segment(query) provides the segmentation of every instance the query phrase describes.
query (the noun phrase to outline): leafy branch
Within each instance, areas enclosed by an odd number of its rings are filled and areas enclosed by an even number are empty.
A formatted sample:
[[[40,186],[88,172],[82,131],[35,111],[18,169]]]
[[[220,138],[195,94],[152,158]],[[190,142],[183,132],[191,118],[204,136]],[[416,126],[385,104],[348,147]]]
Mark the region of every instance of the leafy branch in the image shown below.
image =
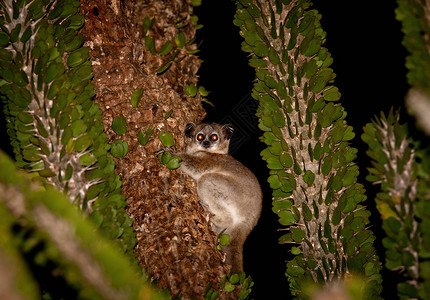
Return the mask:
[[[237,10],[234,23],[240,27],[243,38],[242,49],[252,54],[249,62],[256,70],[256,80],[252,96],[259,101],[258,115],[260,119],[259,127],[264,131],[262,141],[268,146],[261,154],[270,170],[269,182],[273,192],[273,211],[278,214],[280,223],[291,231],[280,238],[280,243],[293,243],[292,253],[297,256],[287,264],[287,273],[292,293],[300,297],[305,297],[305,285],[311,281],[324,286],[355,274],[364,276],[366,285],[362,291],[366,299],[377,299],[381,289],[380,265],[373,246],[374,236],[367,228],[369,213],[361,203],[366,199],[362,185],[357,183],[358,168],[353,161],[356,156],[356,149],[350,147],[349,142],[354,136],[352,128],[346,124],[344,108],[337,101],[341,97],[338,89],[332,85],[335,75],[330,66],[333,60],[323,45],[326,35],[319,22],[321,17],[316,10],[309,10],[310,1],[268,1],[264,2],[243,0],[237,3]]]

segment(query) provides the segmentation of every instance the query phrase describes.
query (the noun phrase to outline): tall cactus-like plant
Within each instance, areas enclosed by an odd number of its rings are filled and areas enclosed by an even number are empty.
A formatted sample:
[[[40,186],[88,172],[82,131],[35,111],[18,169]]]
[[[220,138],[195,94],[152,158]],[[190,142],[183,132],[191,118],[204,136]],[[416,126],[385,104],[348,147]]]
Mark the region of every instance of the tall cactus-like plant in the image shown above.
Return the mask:
[[[357,150],[349,146],[349,142],[355,135],[345,120],[346,113],[341,105],[336,102],[340,97],[339,91],[332,83],[335,75],[330,67],[333,60],[323,45],[326,35],[319,22],[321,17],[317,11],[309,9],[310,1],[258,1],[244,0],[238,2],[234,24],[240,27],[244,39],[241,49],[252,54],[249,62],[256,70],[256,80],[252,96],[260,102],[258,113],[260,120],[259,126],[264,132],[261,140],[269,146],[261,153],[271,172],[268,180],[273,191],[273,211],[278,214],[280,223],[291,231],[280,238],[280,243],[291,243],[295,245],[291,251],[296,257],[286,265],[292,293],[300,297],[306,297],[305,285],[308,281],[325,285],[331,282],[337,282],[355,273],[365,277],[364,298],[377,299],[381,289],[380,264],[373,247],[374,235],[367,229],[369,213],[361,203],[366,199],[363,186],[357,183],[358,168],[354,163]]]
[[[124,210],[125,204],[124,196],[120,194],[121,181],[114,171],[115,162],[108,152],[109,148],[101,119],[101,109],[91,100],[95,94],[93,86],[90,81],[93,75],[88,49],[83,47],[84,37],[77,32],[84,25],[84,19],[79,14],[79,1],[73,0],[49,1],[23,1],[3,0],[0,4],[0,60],[1,96],[5,104],[5,114],[7,118],[7,129],[11,139],[18,166],[37,173],[49,184],[64,192],[80,208],[89,212],[93,210],[93,202],[98,199],[93,218],[114,239],[118,239],[120,247],[134,257],[132,250],[136,242],[130,219]]]
[[[429,225],[430,219],[429,184],[429,156],[428,149],[422,149],[420,144],[412,141],[408,131],[408,125],[399,125],[399,115],[391,112],[386,116],[381,112],[381,117],[366,125],[362,137],[369,147],[367,153],[372,160],[372,166],[369,170],[368,180],[381,186],[381,192],[377,194],[376,201],[377,207],[381,215],[386,236],[383,240],[383,244],[386,249],[386,259],[385,266],[390,270],[402,272],[406,280],[398,285],[398,294],[401,299],[419,298],[426,299],[430,292],[430,236]],[[430,75],[429,68],[430,60],[429,41],[428,36],[430,32],[430,5],[429,1],[399,0],[396,12],[396,17],[402,24],[402,31],[404,35],[403,44],[410,53],[406,60],[406,66],[408,70],[407,79],[411,89],[406,97],[406,104],[425,133],[430,134],[430,126],[428,120],[428,116],[430,112]]]
[[[51,264],[57,266],[56,277],[63,277],[67,283],[62,286],[75,293],[67,295],[62,294],[58,297],[75,297],[81,299],[170,299],[168,293],[155,290],[149,282],[143,283],[127,257],[120,253],[118,247],[113,247],[111,243],[98,233],[94,225],[69,203],[69,199],[63,194],[50,187],[43,189],[40,181],[36,181],[23,172],[17,172],[16,168],[10,158],[0,151],[0,214],[2,218],[0,224],[1,239],[0,244],[0,275],[3,281],[0,287],[0,293],[3,299],[40,299],[40,295],[49,291],[39,291],[34,282],[42,280],[31,272],[21,258],[22,252],[29,251],[29,245],[36,244],[41,250],[38,255],[38,264],[47,267]],[[10,270],[4,270],[6,266],[10,266]],[[23,239],[23,235],[27,236],[27,240]],[[16,234],[22,231],[26,234]],[[48,293],[44,296],[53,295]],[[13,231],[16,236],[12,236]]]
[[[416,117],[417,122],[428,136],[430,133],[430,123],[428,117],[430,113],[430,70],[428,66],[430,65],[430,42],[429,38],[430,30],[430,5],[429,1],[410,0],[397,0],[398,6],[396,10],[396,19],[400,21],[402,25],[402,32],[404,33],[403,44],[409,53],[406,59],[406,66],[408,70],[407,77],[408,82],[412,89],[406,97],[406,104],[411,113]]]
[[[430,1],[406,0],[397,0],[398,6],[396,10],[396,18],[402,23],[402,32],[404,33],[403,44],[408,51],[409,55],[406,60],[406,66],[408,70],[407,78],[410,85],[411,89],[406,98],[406,104],[409,110],[416,118],[418,124],[425,134],[430,135],[430,123],[428,117],[430,113],[430,41],[429,37],[430,31]],[[424,299],[430,294],[430,249],[430,202],[429,196],[430,164],[429,166],[430,156],[429,149],[423,149],[420,144],[416,151],[416,155],[419,160],[415,164],[417,171],[418,180],[417,191],[417,199],[410,199],[416,202],[416,209],[415,214],[419,223],[417,235],[421,238],[418,246],[419,262],[419,272],[420,280],[419,287],[414,286],[418,291],[418,296]]]
[[[398,285],[398,294],[401,299],[420,298],[424,299],[429,291],[428,270],[429,264],[429,248],[424,239],[427,231],[429,206],[426,193],[429,188],[423,185],[418,189],[418,179],[422,180],[424,185],[429,175],[416,162],[416,154],[410,143],[407,126],[398,124],[399,115],[390,112],[387,117],[383,114],[373,122],[366,125],[362,138],[369,146],[367,153],[372,160],[372,167],[368,169],[370,174],[366,178],[375,184],[381,184],[381,192],[377,194],[376,200],[377,206],[383,220],[383,228],[387,235],[383,240],[383,244],[386,249],[386,267],[391,270],[403,272],[406,280]]]

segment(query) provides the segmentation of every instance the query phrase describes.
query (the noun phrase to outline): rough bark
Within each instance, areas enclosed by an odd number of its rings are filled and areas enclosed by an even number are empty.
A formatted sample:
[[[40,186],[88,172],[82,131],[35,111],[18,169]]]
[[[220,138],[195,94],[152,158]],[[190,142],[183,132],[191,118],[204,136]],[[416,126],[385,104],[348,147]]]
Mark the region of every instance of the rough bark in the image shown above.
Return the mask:
[[[187,43],[194,38],[195,28],[190,18],[191,1],[172,1],[81,1],[81,14],[85,16],[86,22],[83,32],[91,52],[94,74],[94,83],[97,95],[96,102],[100,104],[103,114],[105,130],[111,142],[117,139],[126,140],[129,146],[128,154],[117,161],[117,171],[123,183],[123,193],[127,196],[128,212],[132,216],[137,236],[136,256],[141,266],[145,268],[152,280],[157,279],[159,287],[168,288],[172,295],[181,294],[183,298],[202,297],[209,282],[218,280],[230,270],[223,262],[223,254],[216,249],[217,235],[210,229],[209,216],[199,204],[194,182],[179,170],[171,171],[161,164],[154,153],[163,147],[157,136],[160,131],[171,131],[175,139],[175,148],[182,149],[184,144],[183,130],[187,122],[200,122],[205,115],[199,95],[193,98],[186,95],[184,88],[187,83],[197,85],[197,73],[200,63],[197,56],[189,53],[196,49],[196,45],[192,43],[181,48],[174,46],[173,51],[166,55],[153,54],[145,48],[145,35],[142,30],[144,17],[154,18],[155,22],[147,34],[154,40],[157,53],[168,40],[175,46],[175,36],[180,30],[185,35]],[[111,128],[113,118],[123,114],[127,121],[127,132],[120,137]],[[152,125],[155,131],[146,146],[139,144],[137,137],[140,130],[144,131]],[[155,71],[171,59],[172,53],[179,49],[177,59],[166,72],[160,75]],[[143,95],[137,108],[132,107],[130,100],[133,92],[139,88],[143,89]],[[170,110],[174,110],[169,118],[165,118]]]

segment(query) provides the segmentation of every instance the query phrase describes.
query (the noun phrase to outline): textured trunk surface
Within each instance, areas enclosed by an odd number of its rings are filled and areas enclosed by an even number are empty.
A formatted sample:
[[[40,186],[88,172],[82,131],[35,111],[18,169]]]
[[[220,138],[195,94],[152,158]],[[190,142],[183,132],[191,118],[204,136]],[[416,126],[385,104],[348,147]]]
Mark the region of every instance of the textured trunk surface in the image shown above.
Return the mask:
[[[223,262],[223,254],[216,249],[217,236],[210,228],[208,215],[199,204],[194,182],[179,170],[171,171],[161,164],[154,153],[163,147],[157,136],[160,131],[171,131],[175,139],[175,148],[182,149],[184,144],[183,132],[186,122],[200,122],[205,115],[199,95],[193,98],[186,95],[184,89],[186,84],[197,84],[197,73],[200,63],[197,57],[189,52],[196,49],[196,45],[191,43],[181,48],[175,47],[175,35],[182,31],[188,43],[195,35],[195,28],[190,18],[191,6],[189,1],[81,1],[81,14],[85,15],[86,22],[83,32],[87,39],[87,45],[90,49],[94,72],[94,83],[97,95],[96,101],[100,104],[103,114],[105,130],[111,142],[117,139],[126,140],[129,146],[128,154],[117,161],[117,171],[123,183],[123,193],[127,196],[128,210],[133,219],[138,241],[136,254],[141,266],[145,268],[152,280],[157,279],[159,287],[168,288],[172,295],[180,294],[185,298],[202,298],[205,289],[211,280],[217,282],[229,269]],[[147,34],[154,40],[157,53],[167,41],[174,45],[172,52],[166,55],[153,54],[146,49],[142,23],[145,17],[156,20]],[[123,114],[127,121],[127,132],[120,137],[111,128],[113,118]],[[138,132],[152,126],[155,130],[146,146],[138,143]],[[158,76],[156,70],[170,60],[174,51],[179,50],[176,60],[166,72]],[[133,92],[139,88],[143,89],[143,95],[137,108],[132,107],[130,100]],[[172,114],[166,120],[166,115],[172,110]]]

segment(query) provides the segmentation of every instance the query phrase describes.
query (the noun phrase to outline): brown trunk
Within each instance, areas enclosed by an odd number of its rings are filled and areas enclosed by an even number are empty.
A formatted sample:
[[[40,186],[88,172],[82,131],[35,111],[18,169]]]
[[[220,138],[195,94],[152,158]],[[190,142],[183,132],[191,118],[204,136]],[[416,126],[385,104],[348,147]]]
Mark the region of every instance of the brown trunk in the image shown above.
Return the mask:
[[[184,89],[186,84],[197,84],[197,72],[200,65],[198,57],[188,52],[197,49],[194,43],[178,49],[175,43],[175,35],[182,31],[188,43],[195,37],[195,28],[190,18],[191,1],[160,1],[81,1],[81,14],[85,16],[85,26],[82,32],[86,37],[93,64],[95,89],[97,93],[96,102],[100,104],[103,114],[105,130],[111,142],[117,139],[126,140],[129,146],[128,154],[117,161],[117,171],[123,183],[123,193],[127,196],[128,210],[133,219],[138,241],[136,255],[139,261],[153,280],[157,278],[159,287],[166,288],[174,295],[180,293],[183,298],[203,298],[204,290],[211,281],[217,282],[230,269],[222,262],[223,254],[216,249],[217,236],[210,228],[208,217],[199,204],[194,182],[179,170],[171,171],[161,164],[154,153],[163,147],[157,137],[160,131],[171,131],[175,139],[175,148],[181,150],[184,146],[183,128],[187,122],[200,122],[205,115],[199,95],[193,98],[186,95]],[[174,46],[172,51],[166,55],[153,54],[145,48],[145,37],[142,31],[144,17],[154,18],[155,22],[147,34],[154,40],[157,53],[166,42],[170,41]],[[127,121],[127,132],[120,137],[111,128],[113,118],[123,114]],[[155,131],[146,146],[139,145],[137,137],[140,130],[144,130],[152,125]],[[180,50],[176,60],[164,74],[157,75],[155,71],[169,61],[176,50]],[[143,95],[137,108],[132,107],[130,100],[133,91],[143,88]],[[164,118],[170,110],[174,111],[168,119]]]

